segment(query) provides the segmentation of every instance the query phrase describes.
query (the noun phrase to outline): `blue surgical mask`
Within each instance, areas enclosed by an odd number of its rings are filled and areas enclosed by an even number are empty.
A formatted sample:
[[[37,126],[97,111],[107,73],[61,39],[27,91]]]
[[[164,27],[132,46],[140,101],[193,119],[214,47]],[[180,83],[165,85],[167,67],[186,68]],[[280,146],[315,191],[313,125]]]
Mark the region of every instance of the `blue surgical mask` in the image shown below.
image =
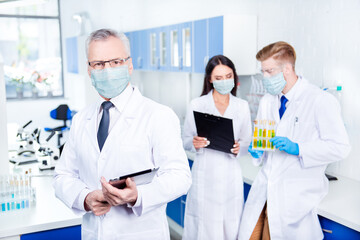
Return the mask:
[[[127,86],[130,80],[130,77],[127,64],[119,67],[108,68],[96,70],[91,70],[91,76],[92,84],[100,95],[106,98],[113,98],[121,94]]]
[[[263,78],[263,85],[267,91],[269,93],[272,95],[277,95],[281,93],[284,88],[286,84],[286,80],[284,78],[283,72],[280,72],[279,74],[269,77]]]
[[[234,87],[235,86],[234,81],[234,79],[228,79],[224,80],[215,80],[213,81],[213,85],[217,92],[218,92],[223,95],[229,94]]]

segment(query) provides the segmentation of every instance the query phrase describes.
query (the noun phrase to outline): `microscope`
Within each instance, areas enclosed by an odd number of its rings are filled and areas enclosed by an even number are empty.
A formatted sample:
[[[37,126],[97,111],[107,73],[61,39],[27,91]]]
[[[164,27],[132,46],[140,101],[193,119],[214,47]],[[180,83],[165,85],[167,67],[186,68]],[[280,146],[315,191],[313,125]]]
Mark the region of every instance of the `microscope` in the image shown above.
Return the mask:
[[[40,146],[37,152],[37,158],[39,162],[39,170],[43,171],[44,170],[50,170],[54,169],[57,162],[60,156],[60,153],[59,148],[50,146],[48,144],[49,140],[55,135],[56,131],[52,131],[48,138],[46,140],[46,144],[40,144]]]
[[[31,122],[32,124],[32,120],[31,120],[23,126],[18,129],[17,136],[18,149],[16,150],[16,154],[10,157],[9,161],[15,164],[19,165],[27,163],[36,162],[37,162],[36,154],[35,153],[38,146],[40,130],[36,128],[32,133],[24,130]]]

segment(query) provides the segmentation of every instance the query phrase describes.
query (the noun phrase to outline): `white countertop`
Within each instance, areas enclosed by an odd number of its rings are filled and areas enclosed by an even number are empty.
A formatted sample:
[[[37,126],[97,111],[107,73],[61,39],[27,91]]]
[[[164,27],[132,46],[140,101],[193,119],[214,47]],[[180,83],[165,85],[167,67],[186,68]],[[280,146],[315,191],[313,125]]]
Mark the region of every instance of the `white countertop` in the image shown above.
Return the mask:
[[[37,164],[28,164],[23,166],[23,168],[32,168],[33,174],[37,177],[32,177],[32,186],[36,188],[36,206],[30,207],[29,209],[5,212],[0,212],[0,238],[4,237],[17,236],[23,234],[54,229],[78,225],[82,224],[82,217],[74,214],[65,204],[55,197],[55,194],[52,185],[53,178],[52,177],[53,171],[47,171],[41,172],[37,171]]]
[[[340,176],[336,176],[338,180],[329,182],[329,191],[328,193],[320,204],[317,209],[319,215],[353,229],[360,232],[360,181],[356,181],[345,177]],[[242,157],[241,156],[239,160],[242,167],[242,171],[244,182],[251,185],[253,182],[260,168],[253,165],[250,154]],[[187,153],[189,159],[194,159],[194,153],[188,152]]]

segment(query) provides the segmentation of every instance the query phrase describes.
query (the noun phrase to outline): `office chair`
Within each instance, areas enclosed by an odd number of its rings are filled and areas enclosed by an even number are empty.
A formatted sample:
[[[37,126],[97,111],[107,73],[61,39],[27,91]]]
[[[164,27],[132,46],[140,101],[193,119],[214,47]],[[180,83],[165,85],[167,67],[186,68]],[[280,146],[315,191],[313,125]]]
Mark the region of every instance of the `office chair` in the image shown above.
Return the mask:
[[[71,111],[68,106],[69,105],[63,104],[61,105],[60,105],[55,109],[53,109],[50,113],[50,117],[57,120],[63,120],[63,124],[64,125],[53,128],[45,128],[45,131],[51,132],[55,132],[56,133],[58,138],[57,143],[57,144],[61,151],[63,147],[62,145],[61,147],[61,139],[63,136],[62,132],[69,129],[69,127],[67,125],[67,120],[71,120],[73,116],[75,113],[75,111]]]

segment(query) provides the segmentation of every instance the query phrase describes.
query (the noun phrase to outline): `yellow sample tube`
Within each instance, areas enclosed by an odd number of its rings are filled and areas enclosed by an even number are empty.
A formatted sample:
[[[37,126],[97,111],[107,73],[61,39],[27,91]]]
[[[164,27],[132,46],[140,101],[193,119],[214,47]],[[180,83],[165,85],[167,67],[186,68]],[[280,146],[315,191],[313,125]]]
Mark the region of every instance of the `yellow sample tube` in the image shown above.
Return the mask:
[[[256,119],[254,122],[254,137],[257,137],[258,135],[258,123]],[[255,147],[255,144],[254,145]]]

